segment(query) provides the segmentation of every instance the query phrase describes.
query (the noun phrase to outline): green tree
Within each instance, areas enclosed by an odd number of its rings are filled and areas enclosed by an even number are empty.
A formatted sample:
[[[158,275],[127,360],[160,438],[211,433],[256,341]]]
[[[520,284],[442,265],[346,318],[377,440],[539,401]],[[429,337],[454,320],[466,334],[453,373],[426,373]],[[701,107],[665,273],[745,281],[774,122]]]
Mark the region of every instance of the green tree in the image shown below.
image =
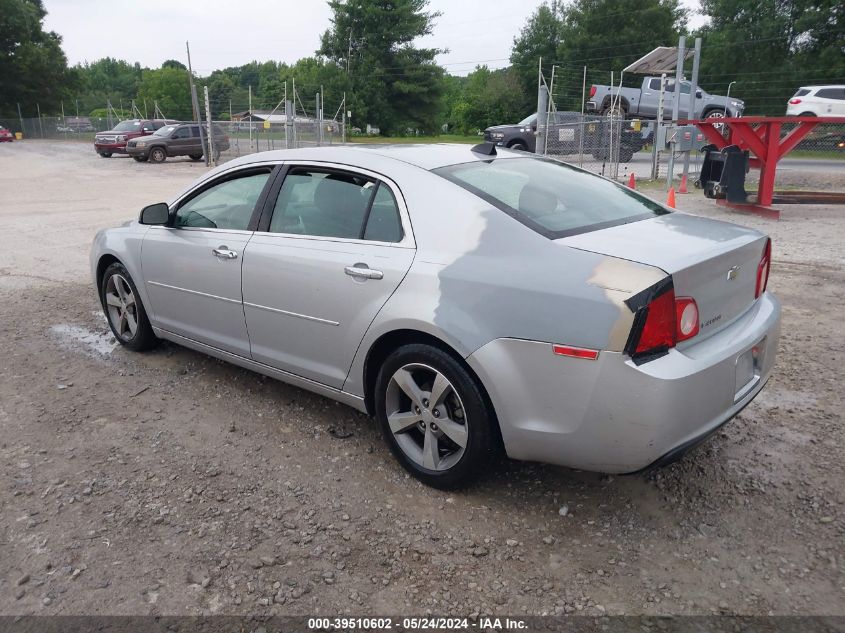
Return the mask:
[[[454,123],[455,131],[465,134],[474,134],[492,125],[514,123],[525,117],[531,110],[525,110],[518,75],[512,68],[491,71],[485,66],[479,66],[465,79],[461,96],[457,99],[449,118]]]
[[[42,0],[0,0],[0,113],[16,116],[18,102],[25,112],[31,116],[35,113],[37,103],[43,113],[55,113],[59,111],[62,99],[66,96],[78,80],[77,75],[68,69],[65,55],[61,48],[61,37],[54,32],[44,32],[43,20],[46,15]]]
[[[438,128],[443,71],[434,61],[439,49],[413,47],[413,40],[432,33],[433,21],[440,13],[426,11],[428,0],[328,0],[332,13],[332,27],[323,34],[317,54],[326,58],[349,75],[349,105],[355,124],[361,127],[367,123],[379,126],[383,133],[402,133],[408,127],[432,132]]]
[[[138,90],[137,100],[146,100],[150,109],[156,100],[160,108],[168,118],[187,120],[192,119],[192,108],[188,76],[185,71],[172,68],[162,68],[157,70],[144,70]],[[198,85],[198,91],[202,89]]]
[[[841,83],[845,73],[845,55],[842,42],[845,31],[845,4],[831,0],[703,0],[701,9],[711,20],[700,32],[703,39],[701,67],[701,83],[709,90],[724,91],[732,80],[731,94],[746,101],[746,114],[783,115],[787,99],[802,85]]]
[[[141,78],[142,70],[139,63],[131,64],[122,60],[106,57],[91,63],[87,62],[73,67],[80,77],[79,91],[74,100],[78,100],[80,112],[86,112],[94,109],[103,108],[110,100],[113,106],[117,107],[121,100],[127,103],[136,97]]]
[[[686,26],[686,13],[677,0],[576,0],[565,9],[562,19],[557,57],[554,62],[557,66],[554,91],[555,103],[559,110],[581,110],[583,68],[587,67],[587,83],[609,83],[613,71],[617,82],[621,69],[658,46],[674,46]],[[638,85],[642,78],[631,76],[628,81]]]
[[[555,0],[550,3],[543,3],[529,18],[519,35],[515,37],[510,59],[511,64],[519,79],[523,108],[526,112],[536,108],[538,75],[538,66],[540,59],[544,60],[544,64],[548,69],[557,58],[557,53],[560,42],[562,27],[561,19],[563,12]]]
[[[168,59],[162,63],[161,68],[172,68],[178,70],[187,71],[187,67],[182,63],[177,60],[172,59]]]

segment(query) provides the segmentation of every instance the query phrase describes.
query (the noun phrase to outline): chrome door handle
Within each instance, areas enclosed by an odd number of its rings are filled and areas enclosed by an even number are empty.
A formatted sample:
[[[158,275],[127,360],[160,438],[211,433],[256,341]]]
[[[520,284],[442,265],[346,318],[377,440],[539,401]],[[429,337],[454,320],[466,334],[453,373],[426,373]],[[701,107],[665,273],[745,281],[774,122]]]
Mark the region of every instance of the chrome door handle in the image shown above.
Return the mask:
[[[348,266],[344,268],[345,273],[350,276],[363,279],[373,279],[375,280],[382,279],[384,275],[382,271],[371,269],[365,264],[360,264],[360,263],[353,266]]]
[[[234,259],[238,257],[238,253],[235,251],[229,250],[227,246],[221,246],[211,251],[217,257],[221,259]]]

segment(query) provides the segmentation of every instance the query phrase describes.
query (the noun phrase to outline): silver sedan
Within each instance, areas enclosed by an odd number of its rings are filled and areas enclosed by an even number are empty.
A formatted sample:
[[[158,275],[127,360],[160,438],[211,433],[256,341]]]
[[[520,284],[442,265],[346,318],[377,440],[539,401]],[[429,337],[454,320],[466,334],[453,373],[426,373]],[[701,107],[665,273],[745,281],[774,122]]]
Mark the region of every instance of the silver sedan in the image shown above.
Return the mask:
[[[772,372],[779,334],[780,306],[767,286],[772,247],[766,235],[736,225],[677,213],[615,183],[562,163],[484,146],[445,145],[320,148],[267,152],[236,159],[206,174],[174,200],[143,208],[139,220],[97,234],[90,254],[93,278],[111,329],[120,343],[140,352],[164,338],[342,402],[376,417],[397,460],[421,481],[440,488],[461,484],[480,472],[500,446],[511,457],[615,474],[671,462],[733,417],[759,393]]]

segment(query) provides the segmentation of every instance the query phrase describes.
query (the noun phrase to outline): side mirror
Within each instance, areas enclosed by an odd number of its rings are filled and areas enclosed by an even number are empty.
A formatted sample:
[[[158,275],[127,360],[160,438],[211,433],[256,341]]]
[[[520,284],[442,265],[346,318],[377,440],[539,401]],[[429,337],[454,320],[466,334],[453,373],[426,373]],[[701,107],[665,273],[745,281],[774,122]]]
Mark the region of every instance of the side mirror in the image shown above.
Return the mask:
[[[169,221],[170,215],[169,206],[165,203],[157,203],[143,208],[140,215],[139,222],[145,225],[166,225]]]
[[[696,98],[702,98],[703,94],[701,90],[699,89],[697,89],[696,92]]]

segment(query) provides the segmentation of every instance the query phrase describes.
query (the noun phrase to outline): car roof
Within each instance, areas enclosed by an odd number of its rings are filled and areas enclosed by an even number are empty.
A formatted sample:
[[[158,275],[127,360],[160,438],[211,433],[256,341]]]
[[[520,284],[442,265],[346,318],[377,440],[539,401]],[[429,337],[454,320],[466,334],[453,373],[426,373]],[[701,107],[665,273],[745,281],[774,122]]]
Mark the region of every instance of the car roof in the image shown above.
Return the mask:
[[[820,85],[802,86],[798,89],[804,89],[815,90],[819,89],[840,88],[845,88],[845,84],[832,84],[828,85]]]
[[[398,161],[427,170],[431,170],[451,165],[484,160],[490,160],[493,156],[471,151],[474,145],[451,143],[437,143],[435,144],[368,144],[318,147],[283,150],[274,150],[252,154],[230,161],[228,165],[281,160],[311,160],[343,163],[364,168],[374,168],[379,164],[391,161]],[[525,158],[533,155],[498,148],[495,158]]]

